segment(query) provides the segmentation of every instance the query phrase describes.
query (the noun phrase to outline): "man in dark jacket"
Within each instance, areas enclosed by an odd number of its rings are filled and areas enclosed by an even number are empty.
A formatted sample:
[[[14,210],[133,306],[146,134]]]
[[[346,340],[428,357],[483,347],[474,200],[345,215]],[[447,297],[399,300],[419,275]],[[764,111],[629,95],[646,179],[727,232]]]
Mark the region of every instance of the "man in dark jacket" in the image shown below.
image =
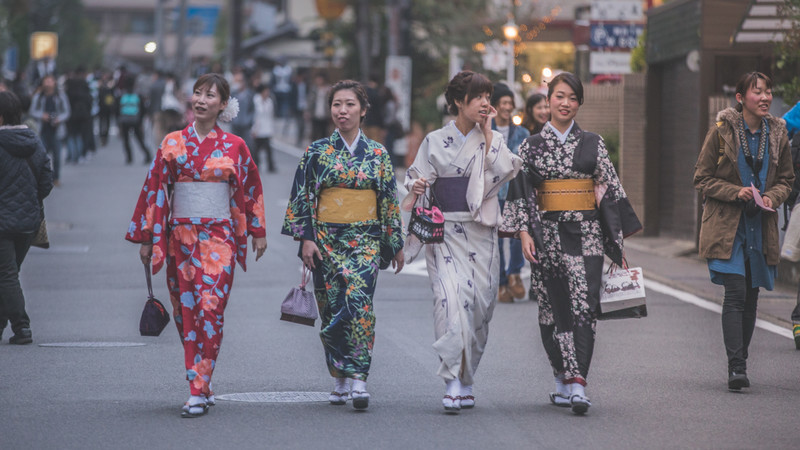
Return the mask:
[[[19,99],[12,92],[0,92],[0,338],[5,327],[10,322],[14,335],[8,341],[12,344],[27,344],[33,342],[29,318],[25,310],[25,302],[19,279],[19,270],[43,218],[42,200],[48,195],[53,186],[53,173],[48,155],[36,133],[21,123],[22,108]]]

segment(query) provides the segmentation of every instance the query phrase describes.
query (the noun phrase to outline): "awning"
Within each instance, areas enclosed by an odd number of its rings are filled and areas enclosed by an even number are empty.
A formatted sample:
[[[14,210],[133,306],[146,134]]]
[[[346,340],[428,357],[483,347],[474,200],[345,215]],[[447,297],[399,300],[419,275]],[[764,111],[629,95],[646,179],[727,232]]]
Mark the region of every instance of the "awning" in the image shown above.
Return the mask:
[[[750,6],[747,13],[732,38],[733,43],[765,43],[779,41],[783,39],[786,31],[791,29],[792,22],[781,17],[779,11],[779,7],[784,4],[784,0],[750,0]]]

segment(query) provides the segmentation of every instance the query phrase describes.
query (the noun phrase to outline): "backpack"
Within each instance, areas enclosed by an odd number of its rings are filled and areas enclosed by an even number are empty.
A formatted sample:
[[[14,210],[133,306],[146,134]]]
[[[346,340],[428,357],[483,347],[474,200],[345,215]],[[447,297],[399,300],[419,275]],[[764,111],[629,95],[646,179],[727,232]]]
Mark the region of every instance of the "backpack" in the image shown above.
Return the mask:
[[[133,124],[138,123],[141,109],[141,100],[138,94],[132,93],[125,93],[120,97],[119,122],[126,124]]]

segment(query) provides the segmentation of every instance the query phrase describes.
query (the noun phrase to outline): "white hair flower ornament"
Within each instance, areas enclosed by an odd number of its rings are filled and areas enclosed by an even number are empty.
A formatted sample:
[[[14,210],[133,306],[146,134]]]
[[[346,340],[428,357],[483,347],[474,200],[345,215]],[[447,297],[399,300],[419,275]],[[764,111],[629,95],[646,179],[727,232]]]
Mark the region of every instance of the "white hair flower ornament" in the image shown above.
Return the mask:
[[[226,123],[230,122],[238,116],[239,110],[239,103],[237,98],[231,97],[229,100],[227,105],[223,111],[219,114],[219,120]]]

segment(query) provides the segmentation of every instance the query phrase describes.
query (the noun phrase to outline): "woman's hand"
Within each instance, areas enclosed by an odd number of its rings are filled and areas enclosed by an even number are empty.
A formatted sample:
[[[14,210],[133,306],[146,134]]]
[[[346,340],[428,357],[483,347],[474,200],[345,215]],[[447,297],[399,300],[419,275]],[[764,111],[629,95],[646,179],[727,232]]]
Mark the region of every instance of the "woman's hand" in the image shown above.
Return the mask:
[[[490,150],[493,136],[491,127],[493,119],[497,116],[497,110],[490,105],[487,114],[483,116],[479,123],[485,138],[485,152],[487,155]]]
[[[737,195],[737,198],[745,202],[747,202],[753,198],[752,188],[750,187],[742,187],[739,191]]]
[[[526,260],[532,263],[538,263],[538,260],[536,258],[536,251],[534,242],[532,238],[529,233],[525,231],[520,231],[520,237],[523,254]]]
[[[153,243],[142,243],[140,249],[140,253],[139,251],[141,261],[146,265],[150,264],[152,256],[153,250]]]
[[[400,249],[400,250],[395,256],[392,260],[392,268],[396,268],[395,272],[394,273],[396,274],[400,272],[404,266],[404,256],[403,249]]]
[[[267,242],[266,237],[258,237],[260,238],[253,237],[252,242],[252,249],[256,252],[256,256],[255,260],[257,261],[265,252],[268,246]]]
[[[773,208],[772,204],[772,200],[768,197],[766,196],[762,196],[762,201],[765,207],[766,206],[768,208]]]
[[[427,187],[427,182],[426,178],[421,178],[420,178],[416,180],[415,181],[412,187],[412,192],[417,195],[424,195]]]
[[[312,269],[316,269],[315,262],[315,258],[321,261],[322,257],[321,253],[318,247],[314,241],[308,240],[303,240],[301,253],[301,257],[303,262],[306,267]]]

